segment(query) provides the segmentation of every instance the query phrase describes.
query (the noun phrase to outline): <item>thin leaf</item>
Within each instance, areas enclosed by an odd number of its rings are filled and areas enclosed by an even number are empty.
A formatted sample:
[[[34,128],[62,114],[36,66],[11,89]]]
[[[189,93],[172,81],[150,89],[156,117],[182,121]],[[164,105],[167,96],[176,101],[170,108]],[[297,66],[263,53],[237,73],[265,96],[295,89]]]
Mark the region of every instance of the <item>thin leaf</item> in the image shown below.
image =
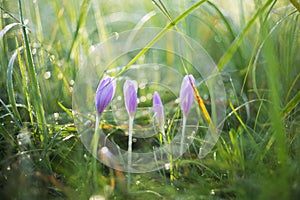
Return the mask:
[[[236,38],[233,42],[230,47],[224,55],[223,55],[218,64],[218,69],[221,71],[225,66],[230,59],[231,59],[235,52],[236,51],[243,40],[245,36],[248,32],[256,20],[268,7],[274,0],[268,0],[253,16],[249,21],[246,26],[242,31]]]
[[[7,105],[1,100],[3,99],[0,99],[0,102],[7,112],[15,122],[19,129],[20,128],[21,129],[22,128],[21,125],[18,120],[12,113],[9,109]]]
[[[13,23],[6,25],[0,32],[0,40],[2,40],[3,36],[10,30],[14,27],[16,26],[20,26],[22,24],[18,23]]]
[[[28,75],[30,82],[31,95],[33,103],[33,106],[36,113],[38,125],[40,131],[44,134],[40,135],[40,140],[46,144],[48,135],[47,132],[46,121],[42,98],[39,87],[35,68],[33,61],[33,57],[32,55],[28,37],[23,17],[22,7],[21,0],[19,0],[18,3],[20,16],[20,20],[22,24],[22,30],[25,48],[26,55],[28,64]]]
[[[143,55],[161,38],[172,28],[177,26],[175,25],[179,22],[204,3],[208,1],[209,0],[203,0],[196,3],[189,8],[181,14],[175,19],[164,27],[146,46],[133,57],[122,69],[116,76],[117,77],[119,77],[121,75],[134,63]]]
[[[85,21],[88,12],[90,1],[91,0],[84,0],[81,6],[80,14],[79,19],[77,23],[76,29],[74,34],[70,49],[67,56],[67,60],[69,60],[71,57],[73,50],[76,46],[76,42],[78,41],[79,31]]]
[[[291,110],[292,110],[299,104],[300,100],[300,91],[298,91],[296,95],[287,103],[282,112],[282,118],[285,118]]]
[[[13,78],[12,78],[14,62],[18,54],[18,52],[22,50],[24,48],[20,47],[22,48],[17,49],[13,54],[9,61],[7,72],[7,89],[9,100],[12,106],[12,111],[19,125],[21,125],[21,118],[19,113],[17,109],[16,103],[14,90],[13,83]]]

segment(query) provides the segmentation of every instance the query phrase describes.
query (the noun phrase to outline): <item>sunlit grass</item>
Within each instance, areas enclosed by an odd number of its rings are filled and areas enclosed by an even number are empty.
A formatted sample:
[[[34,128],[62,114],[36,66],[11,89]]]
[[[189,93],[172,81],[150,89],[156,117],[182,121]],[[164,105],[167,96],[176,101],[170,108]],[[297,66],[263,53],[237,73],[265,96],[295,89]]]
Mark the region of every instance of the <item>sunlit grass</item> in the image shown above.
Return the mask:
[[[299,4],[295,1],[283,3],[275,0],[251,1],[251,7],[247,7],[245,2],[237,0],[226,6],[218,1],[197,1],[192,4],[185,1],[155,1],[163,2],[164,8],[147,1],[98,1],[94,0],[76,1],[19,1],[0,1],[0,72],[0,166],[0,196],[7,200],[16,198],[25,199],[87,199],[96,194],[110,199],[172,199],[176,198],[207,199],[295,199],[300,196],[300,119],[299,115],[300,89],[300,65]],[[128,68],[147,52],[148,48],[169,30],[174,28],[200,42],[214,60],[223,76],[227,97],[227,114],[221,136],[214,148],[206,157],[201,160],[197,158],[200,142],[196,140],[181,159],[174,160],[170,158],[171,170],[164,169],[142,174],[131,174],[131,187],[127,191],[126,182],[127,174],[107,167],[93,157],[82,143],[75,127],[72,110],[72,95],[73,87],[76,82],[76,74],[82,63],[83,55],[88,55],[91,47],[122,31],[150,26],[161,27],[162,31],[119,72],[118,77]],[[168,62],[184,71],[182,66],[174,64],[171,57],[160,55],[157,59],[168,59]],[[170,141],[171,129],[166,132]]]

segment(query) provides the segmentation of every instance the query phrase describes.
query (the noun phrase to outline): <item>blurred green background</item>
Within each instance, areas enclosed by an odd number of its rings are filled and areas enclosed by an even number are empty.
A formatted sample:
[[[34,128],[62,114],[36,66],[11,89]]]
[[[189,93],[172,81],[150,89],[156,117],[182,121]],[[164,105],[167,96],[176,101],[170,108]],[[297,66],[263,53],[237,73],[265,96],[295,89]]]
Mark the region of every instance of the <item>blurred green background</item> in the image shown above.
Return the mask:
[[[90,0],[75,1],[57,0],[36,0],[30,1],[0,0],[0,76],[0,157],[0,199],[178,199],[296,199],[300,197],[300,118],[299,114],[300,88],[300,44],[299,1],[254,0],[244,1],[240,0],[184,1],[156,0],[156,4],[149,0],[108,1]],[[195,143],[181,159],[174,161],[174,180],[170,180],[169,171],[164,169],[149,173],[132,175],[132,188],[127,190],[124,182],[127,174],[108,168],[93,158],[81,143],[75,127],[72,112],[72,90],[76,80],[76,74],[81,64],[82,55],[87,55],[93,46],[123,31],[148,27],[164,27],[175,19],[185,12],[189,13],[175,25],[178,29],[202,45],[217,65],[223,78],[227,96],[227,113],[221,137],[211,153],[202,160],[197,159],[195,151],[199,144]],[[196,3],[200,5],[191,9]],[[168,59],[162,55],[160,59]]]

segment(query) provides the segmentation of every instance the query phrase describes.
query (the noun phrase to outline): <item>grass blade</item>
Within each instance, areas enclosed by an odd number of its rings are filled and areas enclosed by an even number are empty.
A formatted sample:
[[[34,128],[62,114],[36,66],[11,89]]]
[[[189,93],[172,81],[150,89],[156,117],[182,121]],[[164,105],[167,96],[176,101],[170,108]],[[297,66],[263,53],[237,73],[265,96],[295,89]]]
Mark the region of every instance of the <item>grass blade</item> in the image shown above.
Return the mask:
[[[11,117],[15,122],[19,129],[21,129],[22,128],[20,122],[18,120],[12,113],[9,109],[7,105],[1,100],[3,99],[0,99],[0,102],[5,109]]]
[[[3,37],[8,31],[17,26],[20,26],[22,24],[18,23],[13,23],[6,25],[0,32],[0,39],[1,41]]]
[[[40,136],[41,141],[45,144],[47,143],[47,132],[46,123],[45,112],[43,106],[42,98],[39,87],[37,79],[35,67],[33,61],[33,59],[30,46],[29,41],[26,30],[26,26],[25,26],[23,17],[21,0],[18,0],[19,11],[20,15],[20,19],[22,26],[22,31],[25,49],[26,51],[26,59],[28,66],[28,75],[30,82],[31,95],[33,103],[33,106],[36,113],[39,130],[43,133]]]
[[[300,102],[300,91],[298,91],[296,95],[287,103],[283,110],[282,114],[282,118],[285,118],[291,110],[293,110]]]
[[[198,2],[193,5],[188,9],[181,14],[175,19],[163,28],[163,30],[156,35],[139,53],[138,51],[138,54],[130,60],[116,76],[117,77],[121,75],[134,63],[143,55],[149,50],[151,46],[155,44],[158,40],[164,36],[167,32],[169,30],[173,27],[175,27],[177,23],[183,19],[200,6],[208,0],[203,0]]]
[[[12,107],[12,111],[16,119],[18,126],[22,126],[21,118],[19,113],[17,109],[16,103],[14,90],[13,83],[13,78],[12,78],[14,62],[17,56],[19,51],[23,49],[21,48],[15,51],[10,59],[8,64],[7,75],[7,91],[9,99],[9,103],[10,102]]]
[[[69,52],[67,56],[67,60],[70,60],[73,50],[76,46],[76,41],[78,40],[79,32],[79,31],[83,24],[85,20],[87,15],[90,2],[90,0],[84,0],[81,6],[80,14],[79,18],[73,38]]]
[[[221,72],[225,66],[230,59],[231,59],[235,52],[236,51],[243,40],[245,36],[248,32],[254,23],[257,19],[257,18],[261,16],[262,14],[274,0],[268,0],[253,16],[249,21],[246,26],[242,31],[236,38],[227,51],[220,60],[218,64],[218,68]]]

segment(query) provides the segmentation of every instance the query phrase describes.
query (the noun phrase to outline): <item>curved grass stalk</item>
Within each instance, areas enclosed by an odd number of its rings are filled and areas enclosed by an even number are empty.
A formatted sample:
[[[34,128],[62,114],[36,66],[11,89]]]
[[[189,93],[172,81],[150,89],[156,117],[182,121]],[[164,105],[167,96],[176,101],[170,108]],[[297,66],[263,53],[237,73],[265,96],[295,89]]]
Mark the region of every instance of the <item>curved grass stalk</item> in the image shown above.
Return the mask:
[[[143,55],[161,38],[172,28],[180,21],[197,8],[208,0],[203,0],[196,3],[172,21],[161,30],[146,46],[133,58],[128,62],[126,66],[124,66],[122,70],[115,76],[118,77],[121,75],[133,64]]]
[[[258,17],[267,9],[270,4],[274,2],[274,0],[269,0],[259,9],[258,10],[249,21],[241,33],[239,34],[231,45],[227,52],[226,52],[220,60],[218,64],[218,68],[220,71],[224,68],[227,63],[232,57],[242,41]]]
[[[18,49],[17,49],[12,56],[9,61],[7,72],[7,91],[10,103],[12,107],[12,111],[14,115],[16,118],[17,126],[20,128],[22,125],[21,118],[16,105],[15,95],[13,85],[13,81],[12,77],[13,71],[14,62],[18,55],[18,53],[21,49],[22,51],[22,47]]]

